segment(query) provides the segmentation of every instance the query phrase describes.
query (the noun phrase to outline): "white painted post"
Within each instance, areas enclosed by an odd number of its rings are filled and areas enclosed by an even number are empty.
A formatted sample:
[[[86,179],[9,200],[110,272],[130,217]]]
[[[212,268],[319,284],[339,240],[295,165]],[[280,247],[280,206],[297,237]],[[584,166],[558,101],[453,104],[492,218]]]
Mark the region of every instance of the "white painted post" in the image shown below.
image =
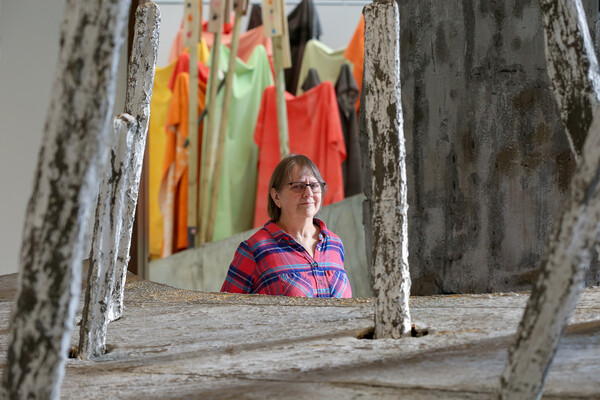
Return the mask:
[[[211,0],[210,5],[209,20],[208,31],[215,33],[211,53],[211,62],[209,76],[209,80],[207,102],[207,126],[204,132],[202,146],[202,160],[199,207],[200,229],[198,239],[196,245],[202,245],[207,241],[208,225],[208,217],[211,188],[211,181],[213,174],[216,156],[217,125],[216,104],[218,88],[218,80],[220,60],[220,51],[223,23],[224,2],[229,0]]]
[[[150,113],[150,105],[153,89],[156,62],[157,58],[161,13],[156,3],[148,2],[137,7],[135,18],[135,30],[130,63],[128,73],[129,78],[126,99],[125,112],[135,118],[137,122],[137,130],[134,136],[131,154],[129,160],[126,197],[124,202],[123,225],[117,244],[118,248],[116,277],[109,314],[110,321],[120,318],[123,310],[123,299],[130,253],[132,235],[146,143]]]
[[[407,190],[405,161],[406,155],[401,101],[399,15],[398,4],[393,0],[385,0],[366,5],[363,11],[365,19],[365,53],[361,125],[361,132],[367,142],[368,156],[363,158],[363,170],[368,176],[365,180],[365,192],[367,196],[366,215],[366,234],[372,246],[370,261],[373,290],[376,296],[375,319],[375,338],[398,338],[411,331],[409,300],[411,282],[408,263]]]
[[[114,120],[114,139],[110,154],[110,162],[105,171],[99,194],[91,253],[91,262],[88,272],[87,287],[80,329],[80,337],[78,349],[78,357],[82,359],[88,359],[100,356],[105,353],[106,335],[107,328],[109,321],[108,312],[111,306],[114,286],[118,251],[117,247],[118,239],[122,231],[125,195],[127,190],[129,167],[133,139],[137,126],[135,119],[127,114],[123,114]]]
[[[539,277],[533,289],[518,329],[516,340],[509,350],[509,357],[501,378],[498,399],[537,399],[541,397],[545,379],[559,342],[577,302],[584,284],[585,274],[590,262],[592,248],[599,240],[600,206],[600,115],[598,107],[599,79],[597,62],[580,0],[541,0],[540,4],[543,12],[548,72],[553,85],[557,103],[573,149],[579,161],[562,214],[556,225],[540,268]]]
[[[241,22],[244,10],[247,10],[248,0],[243,1],[239,0],[234,2],[235,16],[231,41],[228,68],[225,79],[225,90],[223,98],[223,103],[217,139],[216,155],[212,189],[209,204],[208,221],[206,239],[208,241],[212,241],[216,219],[218,196],[221,184],[225,142],[228,125],[229,111],[235,74],[235,70],[239,40]]]
[[[129,2],[122,0],[101,0],[90,2],[67,0],[62,24],[59,56],[32,193],[27,208],[20,259],[19,286],[13,309],[8,352],[2,382],[4,397],[14,399],[59,397],[65,362],[80,294],[81,272],[86,226],[95,200],[94,196],[108,149],[107,136],[109,132],[115,89],[119,50],[123,42],[123,33],[127,22]]]
[[[189,94],[188,117],[188,152],[189,156],[188,169],[188,210],[187,221],[189,244],[190,249],[195,247],[198,225],[198,164],[199,160],[198,149],[198,69],[197,65],[198,61],[198,44],[201,40],[202,20],[202,2],[199,0],[187,0],[185,3],[184,14],[184,37],[183,44],[190,49],[189,66]]]

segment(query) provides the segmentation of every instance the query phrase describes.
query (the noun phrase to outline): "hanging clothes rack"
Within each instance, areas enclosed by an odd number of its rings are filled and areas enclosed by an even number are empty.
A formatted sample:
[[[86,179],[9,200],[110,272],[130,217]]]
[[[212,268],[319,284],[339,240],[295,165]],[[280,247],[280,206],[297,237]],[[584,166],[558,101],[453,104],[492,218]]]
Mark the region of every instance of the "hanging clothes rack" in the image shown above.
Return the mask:
[[[313,0],[313,4],[319,6],[319,5],[326,6],[364,6],[373,2],[372,1],[358,0]],[[183,4],[184,0],[156,0],[155,3],[161,5],[178,5]],[[294,6],[299,4],[302,0],[295,0],[291,1],[285,1],[286,6]],[[209,5],[211,1],[205,0],[203,2],[204,5]],[[254,1],[250,4],[260,4],[262,3]]]

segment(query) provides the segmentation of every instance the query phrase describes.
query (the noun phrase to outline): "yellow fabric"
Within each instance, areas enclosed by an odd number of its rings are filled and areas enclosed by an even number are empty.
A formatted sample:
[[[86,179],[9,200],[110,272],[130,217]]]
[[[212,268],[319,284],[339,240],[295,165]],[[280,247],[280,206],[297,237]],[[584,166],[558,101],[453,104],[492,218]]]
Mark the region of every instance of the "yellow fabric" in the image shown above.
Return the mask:
[[[173,73],[176,61],[165,67],[156,68],[151,105],[151,112],[148,135],[149,157],[149,246],[151,261],[161,257],[163,236],[163,219],[159,208],[158,195],[162,177],[162,170],[166,146],[166,122],[173,91],[169,89],[168,84]],[[206,41],[202,39],[198,47],[198,60],[206,65],[210,54]]]
[[[153,94],[151,100],[151,113],[148,134],[149,158],[149,245],[151,259],[159,258],[161,253],[163,230],[163,222],[158,202],[158,195],[162,174],[162,164],[164,156],[166,141],[166,121],[172,94],[171,90],[167,87],[176,63],[175,62],[166,67],[156,68],[153,90]]]

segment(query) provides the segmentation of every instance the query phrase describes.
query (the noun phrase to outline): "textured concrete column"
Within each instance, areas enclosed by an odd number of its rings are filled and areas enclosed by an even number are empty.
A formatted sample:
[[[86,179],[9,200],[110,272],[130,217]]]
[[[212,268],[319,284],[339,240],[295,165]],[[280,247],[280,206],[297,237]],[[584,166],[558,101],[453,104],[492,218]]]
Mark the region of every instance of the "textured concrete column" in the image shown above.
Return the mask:
[[[394,0],[384,0],[366,6],[363,11],[365,18],[365,56],[360,126],[363,139],[363,154],[364,186],[367,199],[364,216],[367,241],[372,247],[370,251],[370,261],[373,290],[376,297],[375,338],[397,338],[410,331],[411,323],[408,303],[411,283],[408,265],[407,190],[405,160],[406,156],[400,90],[400,51],[398,6]]]
[[[10,343],[3,375],[3,396],[11,399],[32,398],[58,398],[64,373],[64,366],[80,293],[84,238],[94,199],[94,194],[108,149],[106,137],[110,129],[110,119],[113,103],[119,52],[127,19],[129,3],[123,0],[101,0],[90,2],[68,0],[61,29],[60,51],[33,188],[27,209],[20,260],[20,280],[10,330]]]
[[[585,274],[590,263],[593,246],[597,242],[600,219],[600,116],[597,99],[598,83],[597,62],[588,31],[580,0],[544,1],[540,1],[543,12],[548,68],[561,114],[574,150],[580,154],[578,167],[571,182],[569,194],[546,251],[538,278],[531,295],[517,333],[517,339],[509,351],[509,358],[502,375],[498,399],[536,399],[541,397],[544,381],[564,330],[575,307],[584,284]]]
[[[128,161],[131,156],[133,137],[137,127],[136,120],[126,113],[114,120],[113,143],[110,154],[110,162],[105,171],[99,193],[93,239],[91,251],[91,262],[88,272],[86,296],[82,314],[78,352],[78,358],[87,359],[100,356],[105,352],[107,326],[110,321],[108,314],[112,301],[112,295],[115,284],[115,276],[117,260],[117,244],[123,227],[125,194],[127,190],[129,168]]]
[[[131,240],[135,218],[135,212],[137,203],[150,114],[150,108],[158,49],[158,43],[161,17],[159,7],[154,3],[148,3],[138,6],[135,16],[136,20],[131,59],[129,64],[125,111],[137,120],[137,129],[133,139],[132,152],[129,160],[126,197],[124,202],[123,225],[117,244],[118,248],[116,268],[116,277],[109,314],[109,320],[115,320],[121,317],[123,310],[123,296],[130,254]]]

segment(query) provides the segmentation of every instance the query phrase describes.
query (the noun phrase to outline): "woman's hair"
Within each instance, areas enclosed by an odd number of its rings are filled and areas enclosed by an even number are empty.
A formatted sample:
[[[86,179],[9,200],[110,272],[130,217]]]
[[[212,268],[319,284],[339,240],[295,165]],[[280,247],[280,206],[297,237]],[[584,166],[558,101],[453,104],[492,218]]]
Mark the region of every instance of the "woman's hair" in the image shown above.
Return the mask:
[[[277,222],[281,215],[281,210],[275,203],[271,196],[271,188],[273,188],[279,192],[285,184],[289,183],[293,169],[297,166],[303,172],[305,171],[310,173],[320,182],[324,182],[320,173],[317,167],[307,156],[299,154],[290,154],[281,160],[274,170],[269,183],[268,200],[267,211],[269,216],[273,221]],[[326,185],[323,185],[322,190],[322,200],[325,196],[326,192]]]

